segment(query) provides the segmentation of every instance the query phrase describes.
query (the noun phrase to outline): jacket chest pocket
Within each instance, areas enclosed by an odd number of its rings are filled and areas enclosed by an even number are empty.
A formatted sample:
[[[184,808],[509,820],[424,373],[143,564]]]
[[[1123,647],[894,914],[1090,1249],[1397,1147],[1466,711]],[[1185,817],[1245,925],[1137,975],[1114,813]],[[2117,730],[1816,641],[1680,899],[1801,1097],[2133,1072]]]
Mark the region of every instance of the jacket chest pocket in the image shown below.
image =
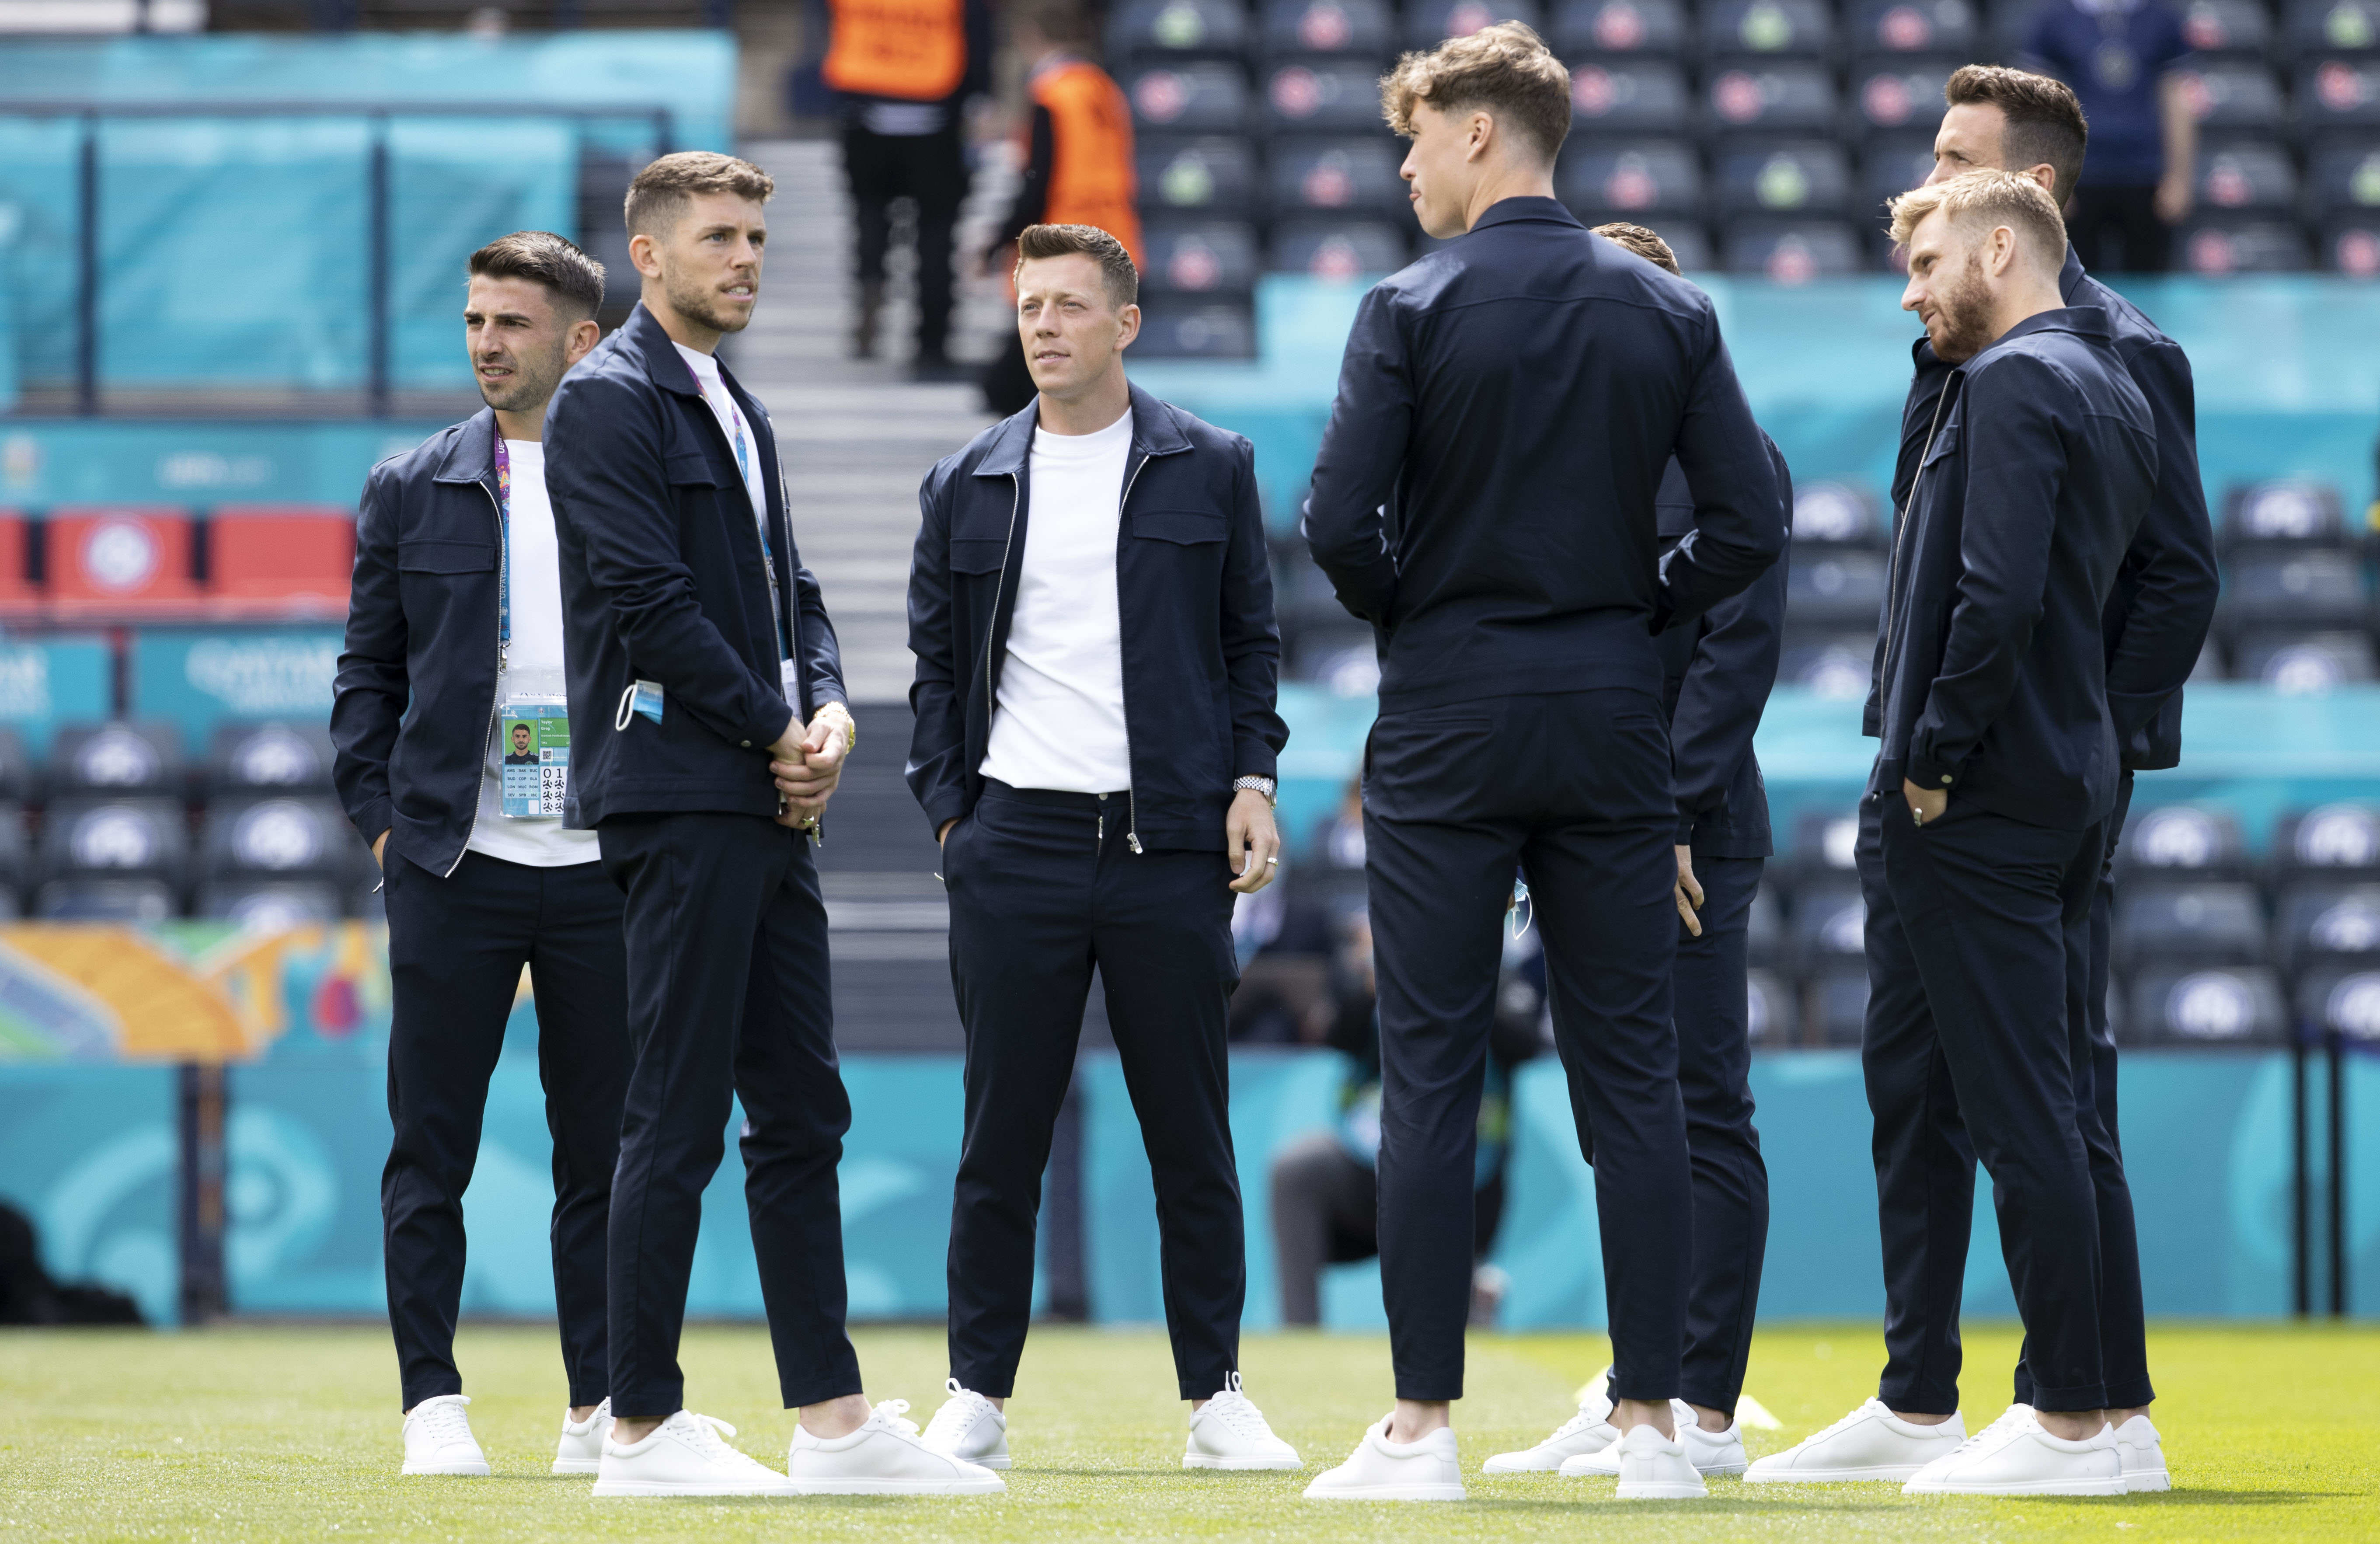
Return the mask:
[[[664,474],[668,482],[677,488],[716,488],[722,485],[708,456],[699,450],[679,450],[667,453],[663,460]]]
[[[462,575],[492,571],[498,566],[498,553],[494,542],[431,539],[402,540],[398,544],[397,564],[400,572],[436,575]]]
[[[1229,533],[1228,517],[1220,510],[1158,509],[1137,511],[1131,516],[1131,532],[1135,539],[1151,540],[1185,546],[1225,542]]]
[[[1957,454],[1962,439],[1962,412],[1953,409],[1936,432],[1920,465],[1921,472]]]
[[[965,575],[988,575],[1002,567],[1009,543],[1004,537],[965,537],[953,536],[949,541],[949,565],[953,573]]]

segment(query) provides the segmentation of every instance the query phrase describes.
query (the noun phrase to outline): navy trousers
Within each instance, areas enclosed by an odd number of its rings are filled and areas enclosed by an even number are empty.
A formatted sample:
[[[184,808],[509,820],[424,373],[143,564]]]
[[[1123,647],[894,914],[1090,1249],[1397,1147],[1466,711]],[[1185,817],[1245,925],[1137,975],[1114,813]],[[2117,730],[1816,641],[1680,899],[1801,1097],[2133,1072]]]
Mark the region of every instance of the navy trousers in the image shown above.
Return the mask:
[[[1524,867],[1545,946],[1558,1049],[1576,1091],[1582,1146],[1592,1140],[1617,1396],[1656,1401],[1677,1396],[1694,1217],[1670,979],[1680,926],[1673,907],[1675,819],[1666,721],[1657,694],[1610,687],[1563,694],[1476,699],[1453,707],[1382,713],[1367,742],[1364,785],[1368,894],[1378,980],[1383,1086],[1378,1170],[1380,1256],[1398,1398],[1437,1402],[1463,1397],[1463,1334],[1471,1296],[1475,1123],[1496,996],[1504,914],[1517,868]]]
[[[2051,830],[2004,818],[1954,796],[1944,817],[1918,829],[1896,792],[1864,800],[1858,854],[1864,899],[1871,995],[1863,1040],[1887,1279],[1887,1365],[1877,1396],[1893,1410],[1932,1414],[1958,1409],[1959,1314],[1978,1158],[1991,1176],[2004,1256],[2026,1331],[2034,1406],[2054,1412],[2104,1408],[2108,1392],[2100,1326],[2102,1275],[2097,1172],[2116,1160],[2089,1095],[2090,1030],[2073,972],[2107,851],[2104,825],[2083,832]]]
[[[861,1392],[856,1357],[844,1331],[846,1298],[836,1169],[851,1114],[833,1045],[826,917],[813,859],[802,836],[764,818],[714,812],[613,818],[600,828],[604,868],[625,896],[626,1005],[637,1056],[627,1089],[609,1235],[610,1343],[613,1412],[623,1417],[661,1418],[684,1406],[684,1380],[676,1357],[704,1191],[722,1158],[732,1098],[742,1100],[747,1205],[783,1400],[788,1409]]]
[[[992,1398],[1011,1395],[1030,1319],[1038,1217],[1054,1125],[1069,1088],[1094,967],[1103,984],[1110,1025],[1152,1171],[1160,1230],[1162,1295],[1182,1398],[1206,1399],[1224,1388],[1235,1368],[1245,1283],[1243,1211],[1230,1128],[1226,1020],[1238,973],[1230,933],[1232,875],[1221,850],[1129,850],[1125,796],[1016,789],[996,783],[949,833],[940,859],[950,899],[951,974],[965,1038],[965,1127],[947,1259],[951,1374],[963,1387]]]
[[[532,975],[555,1194],[551,1232],[558,1317],[571,1405],[596,1404],[610,1392],[606,1353],[604,1245],[630,1052],[624,1009],[622,900],[595,863],[539,869],[468,851],[446,878],[391,854],[385,887],[393,1000],[387,1088],[394,1137],[382,1184],[386,1286],[405,1408],[462,1389],[452,1349],[467,1258],[462,1198],[476,1166],[487,1095],[524,966]]]

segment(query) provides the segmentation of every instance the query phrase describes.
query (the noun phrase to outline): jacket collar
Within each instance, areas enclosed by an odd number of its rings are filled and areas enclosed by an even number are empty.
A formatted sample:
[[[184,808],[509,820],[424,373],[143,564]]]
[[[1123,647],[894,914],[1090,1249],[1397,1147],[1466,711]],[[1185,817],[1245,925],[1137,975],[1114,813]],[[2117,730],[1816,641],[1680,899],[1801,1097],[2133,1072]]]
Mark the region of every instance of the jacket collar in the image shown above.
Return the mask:
[[[1585,228],[1560,201],[1552,198],[1531,196],[1516,196],[1500,200],[1481,214],[1471,228],[1474,233],[1492,225],[1524,221],[1566,225],[1582,229]]]
[[[484,407],[454,428],[452,439],[432,481],[457,484],[478,482],[493,486],[496,422],[493,408]]]
[[[1172,407],[1135,384],[1128,386],[1130,415],[1133,420],[1132,453],[1137,456],[1163,456],[1191,448]],[[1038,420],[1038,398],[998,426],[975,475],[986,477],[1012,476],[1025,470]]]
[[[1994,342],[1993,347],[2034,334],[2047,332],[2066,332],[2103,344],[2112,341],[2112,329],[2106,311],[2096,307],[2066,307],[2038,313],[2015,324]]]
[[[648,377],[655,385],[683,395],[698,397],[702,395],[691,370],[657,318],[639,301],[621,330],[641,357]]]
[[[2061,298],[2070,302],[2086,275],[2086,272],[2076,252],[2070,243],[2060,273],[2058,283]]]

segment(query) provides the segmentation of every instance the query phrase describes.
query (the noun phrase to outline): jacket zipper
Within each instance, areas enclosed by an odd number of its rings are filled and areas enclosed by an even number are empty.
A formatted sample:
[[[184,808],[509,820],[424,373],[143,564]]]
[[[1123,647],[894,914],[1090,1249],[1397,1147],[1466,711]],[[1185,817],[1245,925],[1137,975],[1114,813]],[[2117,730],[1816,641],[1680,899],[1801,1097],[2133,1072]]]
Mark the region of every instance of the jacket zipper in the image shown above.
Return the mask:
[[[1128,784],[1127,791],[1128,811],[1125,837],[1128,848],[1135,856],[1142,855],[1144,850],[1136,833],[1136,800],[1135,788]],[[1145,454],[1128,480],[1119,504],[1119,541],[1121,544],[1125,506],[1140,475],[1154,456]],[[1127,726],[1130,726],[1128,695],[1125,704]],[[1120,681],[1125,679],[1124,673],[1120,671]]]
[[[503,589],[508,570],[508,542],[502,507],[494,493],[488,491],[485,482],[480,482],[482,492],[488,493],[495,516],[499,543],[500,631],[498,673],[496,682],[492,687],[490,705],[484,722],[492,722],[500,701],[503,677],[508,668],[508,647],[502,636]],[[472,825],[467,832],[466,843],[442,878],[448,877],[458,868],[464,852],[468,851],[470,836],[476,833],[478,801],[474,796]],[[483,744],[481,754],[484,759],[485,748]]]
[[[1897,622],[1900,610],[1900,583],[1903,555],[1910,543],[1924,478],[1953,385],[1964,378],[1955,373],[1945,383],[1928,437],[1896,536],[1888,575],[1888,589],[1884,622],[1884,652],[1879,679],[1879,733],[1887,732],[1883,719],[1889,714]]]

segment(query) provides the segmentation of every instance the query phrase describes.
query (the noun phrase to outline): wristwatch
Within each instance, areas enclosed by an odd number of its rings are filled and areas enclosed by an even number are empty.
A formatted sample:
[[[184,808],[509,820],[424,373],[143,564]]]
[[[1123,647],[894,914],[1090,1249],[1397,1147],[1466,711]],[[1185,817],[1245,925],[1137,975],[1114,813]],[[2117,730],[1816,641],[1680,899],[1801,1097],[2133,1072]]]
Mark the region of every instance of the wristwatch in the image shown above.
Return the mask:
[[[1233,791],[1251,790],[1258,792],[1267,801],[1269,806],[1277,807],[1277,784],[1273,778],[1260,775],[1248,775],[1236,778],[1232,784]]]

